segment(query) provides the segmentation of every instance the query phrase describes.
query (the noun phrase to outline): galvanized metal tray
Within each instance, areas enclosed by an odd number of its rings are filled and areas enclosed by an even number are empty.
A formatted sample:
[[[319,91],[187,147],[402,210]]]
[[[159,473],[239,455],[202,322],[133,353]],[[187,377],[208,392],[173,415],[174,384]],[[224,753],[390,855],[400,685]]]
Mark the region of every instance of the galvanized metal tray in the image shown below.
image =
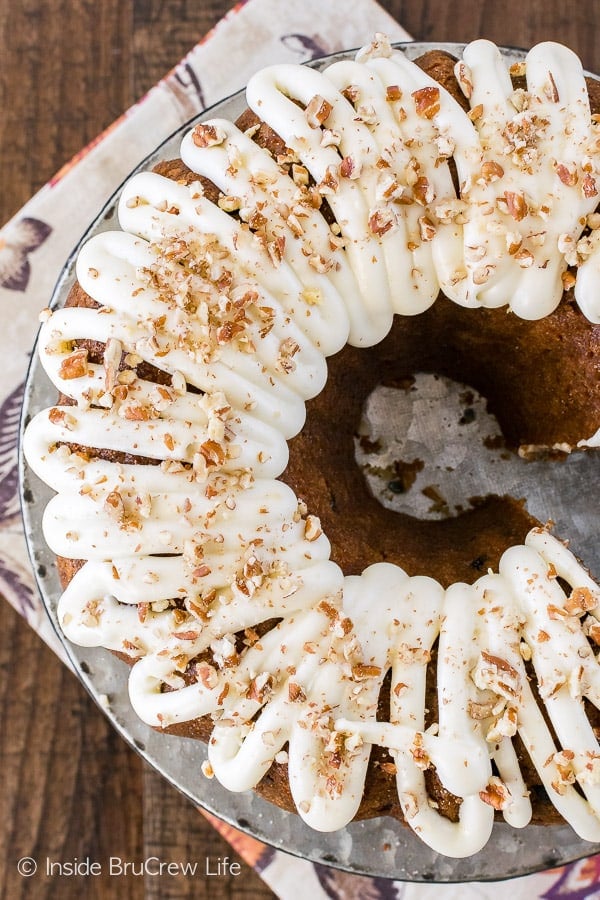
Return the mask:
[[[456,861],[433,852],[400,822],[386,817],[354,823],[332,834],[315,833],[296,816],[283,811],[252,793],[232,794],[215,781],[204,778],[199,768],[207,753],[202,742],[157,733],[138,719],[130,705],[127,692],[127,667],[108,651],[78,647],[67,642],[57,624],[56,607],[61,591],[54,558],[44,541],[41,526],[43,510],[53,493],[29,469],[20,453],[20,489],[26,538],[38,586],[49,616],[83,685],[121,735],[142,757],[194,803],[240,829],[274,847],[309,860],[355,873],[413,882],[442,883],[496,880],[519,876],[573,861],[600,851],[600,845],[582,842],[568,826],[529,826],[520,831],[498,822],[487,846],[475,856]],[[575,454],[561,464],[528,466],[515,457],[486,468],[487,492],[504,491],[510,483],[518,496],[526,496],[529,511],[543,521],[550,519],[557,523],[557,533],[571,537],[571,547],[595,573],[600,572],[600,545],[597,538],[598,505],[593,486],[600,484],[600,459],[594,454]],[[181,138],[194,122],[217,115],[235,120],[246,106],[243,92],[226,99],[181,128],[159,146],[135,171],[151,168],[158,160],[178,157]],[[75,278],[75,261],[80,245],[94,234],[118,227],[116,216],[118,189],[91,225],[67,261],[51,299],[51,307],[63,305]],[[34,352],[27,380],[21,428],[40,410],[56,402],[56,394]],[[397,45],[411,60],[436,47],[460,56],[464,44],[413,43]],[[310,63],[320,69],[335,60],[354,56],[351,51]],[[502,50],[509,63],[523,59],[523,51],[508,49]],[[502,469],[499,483],[495,485],[493,472]],[[404,415],[415,415],[416,410],[405,409]]]

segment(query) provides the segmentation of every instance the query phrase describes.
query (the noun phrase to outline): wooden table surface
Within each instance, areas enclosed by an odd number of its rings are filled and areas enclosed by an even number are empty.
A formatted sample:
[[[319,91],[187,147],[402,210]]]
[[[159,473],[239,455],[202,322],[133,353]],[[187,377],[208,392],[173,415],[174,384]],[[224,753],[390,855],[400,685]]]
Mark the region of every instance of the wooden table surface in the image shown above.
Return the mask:
[[[250,868],[242,863],[242,875],[198,878],[173,877],[21,878],[15,864],[24,855],[55,860],[105,860],[114,855],[137,861],[153,856],[165,861],[236,856],[194,808],[125,746],[81,687],[6,603],[0,600],[1,723],[0,728],[0,897],[15,900],[22,898],[54,898],[64,900],[81,896],[103,900],[153,898],[264,898],[274,896]],[[188,3],[176,0],[4,0],[0,3],[0,224],[4,223],[60,166],[111,122],[181,58],[233,3],[229,0]],[[562,0],[392,0],[382,3],[417,40],[468,40],[482,36],[507,45],[527,46],[544,39],[561,40],[579,53],[586,68],[600,71],[600,46],[595,46],[600,20],[599,0],[575,3]],[[289,0],[281,0],[282,17]]]

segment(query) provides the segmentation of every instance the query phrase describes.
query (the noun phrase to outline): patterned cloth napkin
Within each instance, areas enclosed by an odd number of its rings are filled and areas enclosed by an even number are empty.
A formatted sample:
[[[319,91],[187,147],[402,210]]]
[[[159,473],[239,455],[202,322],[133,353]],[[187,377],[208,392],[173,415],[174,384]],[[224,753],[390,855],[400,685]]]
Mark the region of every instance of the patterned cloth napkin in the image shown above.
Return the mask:
[[[238,4],[158,85],[72,160],[0,230],[0,301],[10,313],[0,331],[0,355],[4,361],[0,400],[0,592],[68,665],[68,661],[45,613],[34,582],[19,515],[17,443],[20,411],[25,377],[41,309],[46,306],[64,262],[90,222],[130,171],[168,135],[203,109],[243,87],[262,62],[301,61],[362,44],[376,31],[385,31],[394,41],[410,39],[406,32],[372,0],[354,0],[350,17],[346,5],[332,0],[305,0],[300,4],[282,4],[280,0],[247,0]],[[548,872],[502,883],[439,886],[419,885],[355,876],[289,856],[239,832],[211,816],[207,816],[249,865],[254,867],[280,899],[296,900],[299,886],[314,898],[428,900],[432,893],[443,900],[478,898],[528,900],[535,898],[587,898],[600,895],[600,856]]]

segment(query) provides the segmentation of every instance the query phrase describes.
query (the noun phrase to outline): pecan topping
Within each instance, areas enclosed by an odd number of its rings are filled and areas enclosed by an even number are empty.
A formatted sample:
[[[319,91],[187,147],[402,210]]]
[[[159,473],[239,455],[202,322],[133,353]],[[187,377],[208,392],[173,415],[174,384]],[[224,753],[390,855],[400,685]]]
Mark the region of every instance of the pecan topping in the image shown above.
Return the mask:
[[[326,121],[332,111],[333,107],[328,101],[319,95],[315,95],[310,101],[306,108],[305,113],[308,124],[312,128],[318,128]]]
[[[501,178],[504,174],[504,170],[500,164],[494,161],[487,161],[483,163],[481,170],[481,175],[486,182],[491,182]]]
[[[283,372],[288,374],[294,371],[296,367],[293,357],[299,352],[300,346],[291,337],[285,339],[280,345],[277,366],[278,369]]]
[[[517,221],[521,221],[528,213],[528,207],[523,194],[519,192],[505,191],[504,196],[507,206],[508,213]]]
[[[306,700],[306,696],[302,688],[299,684],[290,681],[288,684],[288,694],[290,702],[302,702]]]
[[[526,65],[525,61],[519,61],[511,64],[509,71],[511,76],[515,77],[524,77],[526,73]]]
[[[419,176],[416,181],[413,187],[413,196],[417,203],[424,205],[432,203],[435,198],[435,195],[433,187],[425,176]]]
[[[483,650],[481,653],[482,658],[489,664],[494,666],[499,670],[505,672],[514,678],[518,678],[518,673],[514,667],[506,660],[491,654]]]
[[[523,247],[513,254],[515,259],[519,264],[523,268],[527,268],[533,265],[534,259],[533,255],[530,251]]]
[[[589,199],[597,196],[598,192],[596,181],[588,172],[584,177],[582,185],[582,188],[584,196]]]
[[[356,166],[354,159],[350,156],[345,156],[340,165],[340,177],[351,178],[355,170]]]
[[[319,184],[318,187],[319,192],[323,195],[328,195],[335,194],[339,189],[339,183],[337,167],[331,165],[328,166],[323,179]]]
[[[226,138],[226,134],[222,131],[218,129],[213,125],[206,123],[198,123],[195,127],[192,133],[192,140],[195,145],[202,148],[219,145],[225,142]]]
[[[67,415],[64,410],[56,407],[50,409],[48,415],[49,421],[53,424],[57,425],[61,425],[65,423],[67,419]]]
[[[429,86],[420,89],[412,93],[416,108],[417,115],[423,118],[430,119],[434,117],[440,110],[440,90],[436,87]]]
[[[324,612],[327,617],[332,621],[336,619],[338,614],[337,609],[325,600],[322,600],[319,604],[318,609]]]
[[[578,176],[576,171],[571,172],[565,164],[557,164],[556,169],[557,174],[561,182],[567,186],[574,186],[578,180]]]
[[[413,743],[410,750],[413,760],[416,766],[423,771],[430,767],[431,761],[429,756],[423,747],[423,738],[421,734],[417,733],[415,736]]]
[[[431,220],[427,216],[423,216],[418,219],[420,234],[422,241],[427,242],[431,241],[435,237],[436,229]]]
[[[138,617],[139,621],[143,624],[146,620],[149,609],[149,603],[145,602],[141,602],[137,604]]]
[[[306,519],[304,536],[308,542],[314,542],[323,534],[320,521],[318,517],[310,514]]]
[[[116,521],[122,521],[124,516],[124,506],[123,499],[119,491],[115,490],[110,493],[107,496],[104,503],[104,510]]]
[[[591,640],[598,645],[600,645],[600,624],[593,623],[589,625],[588,635]]]
[[[566,618],[568,614],[564,608],[558,607],[554,604],[547,604],[547,612],[548,616],[551,620],[562,621]]]
[[[380,675],[382,670],[379,666],[358,663],[352,666],[352,675],[354,679],[359,680],[365,679],[371,677],[376,677]]]
[[[307,186],[309,183],[309,173],[307,169],[303,166],[299,164],[294,163],[291,170],[294,183],[300,186]]]
[[[197,640],[200,635],[199,631],[193,630],[182,630],[184,631],[173,632],[173,636],[180,640],[187,641],[192,641]]]
[[[218,200],[218,207],[227,212],[233,212],[239,210],[242,206],[242,201],[240,198],[230,195],[221,195]]]
[[[544,88],[544,92],[548,99],[554,102],[559,102],[559,95],[558,91],[552,72],[548,71],[548,84]]]
[[[370,214],[369,221],[369,230],[375,235],[382,236],[388,232],[395,224],[395,219],[393,214],[391,211],[384,209],[379,209]]]
[[[268,695],[272,692],[273,682],[273,676],[269,674],[263,673],[252,680],[246,692],[246,698],[255,701],[259,703],[263,703]]]
[[[463,61],[459,61],[455,67],[455,75],[458,81],[464,95],[468,100],[472,96],[473,90],[472,74],[468,66]]]
[[[473,701],[469,701],[468,706],[468,715],[475,720],[482,720],[491,716],[493,711],[493,702],[485,703],[480,703]]]
[[[225,452],[222,446],[213,440],[209,439],[201,444],[199,449],[206,462],[207,466],[221,466],[225,460]]]
[[[83,348],[73,352],[61,362],[59,373],[59,377],[65,380],[75,379],[87,375],[87,369],[88,353],[87,349]]]
[[[481,285],[487,283],[494,271],[494,266],[490,265],[486,265],[478,268],[473,272],[473,283],[477,285]]]
[[[585,587],[578,587],[573,589],[565,604],[565,609],[568,614],[572,616],[579,616],[586,612],[595,608],[597,604],[595,599],[589,588]]]
[[[127,420],[134,421],[147,421],[151,418],[150,409],[139,404],[131,404],[131,405],[123,408],[122,413]]]
[[[342,94],[349,102],[354,104],[360,97],[360,90],[358,86],[354,85],[348,85],[345,89],[341,91]]]
[[[477,104],[476,106],[469,110],[468,114],[468,118],[472,121],[476,121],[482,117],[483,113],[483,104]]]
[[[389,101],[394,101],[402,99],[402,91],[398,85],[388,85],[386,88],[386,99]]]
[[[482,801],[499,811],[505,809],[510,800],[510,792],[504,783],[496,776],[492,776],[485,790],[479,792],[479,796]]]

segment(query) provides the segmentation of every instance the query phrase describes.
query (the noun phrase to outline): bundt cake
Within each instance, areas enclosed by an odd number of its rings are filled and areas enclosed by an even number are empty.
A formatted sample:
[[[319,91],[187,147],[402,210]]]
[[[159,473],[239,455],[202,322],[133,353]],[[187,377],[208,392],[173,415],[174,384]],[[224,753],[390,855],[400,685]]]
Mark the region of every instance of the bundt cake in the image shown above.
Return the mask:
[[[58,561],[64,588],[57,613],[65,635],[76,644],[107,647],[130,663],[130,700],[141,719],[157,728],[208,739],[208,759],[201,768],[233,791],[256,788],[318,830],[336,830],[357,816],[397,815],[437,852],[456,857],[476,853],[488,840],[496,814],[515,826],[566,819],[585,840],[600,841],[599,587],[569,549],[528,513],[521,498],[487,497],[462,514],[431,522],[392,512],[371,495],[355,459],[354,439],[365,399],[378,384],[404,384],[418,372],[436,372],[470,385],[485,395],[510,447],[525,456],[597,446],[600,441],[598,180],[600,172],[600,92],[571,51],[557,44],[540,44],[509,72],[497,47],[483,40],[467,45],[459,62],[438,50],[412,63],[380,34],[356,56],[318,70],[293,64],[268,67],[252,78],[247,89],[248,110],[237,123],[208,119],[189,129],[180,156],[127,181],[118,204],[121,230],[98,233],[82,247],[67,308],[46,313],[39,340],[40,359],[61,397],[27,426],[24,448],[29,465],[57,492],[46,508],[42,529]]]

